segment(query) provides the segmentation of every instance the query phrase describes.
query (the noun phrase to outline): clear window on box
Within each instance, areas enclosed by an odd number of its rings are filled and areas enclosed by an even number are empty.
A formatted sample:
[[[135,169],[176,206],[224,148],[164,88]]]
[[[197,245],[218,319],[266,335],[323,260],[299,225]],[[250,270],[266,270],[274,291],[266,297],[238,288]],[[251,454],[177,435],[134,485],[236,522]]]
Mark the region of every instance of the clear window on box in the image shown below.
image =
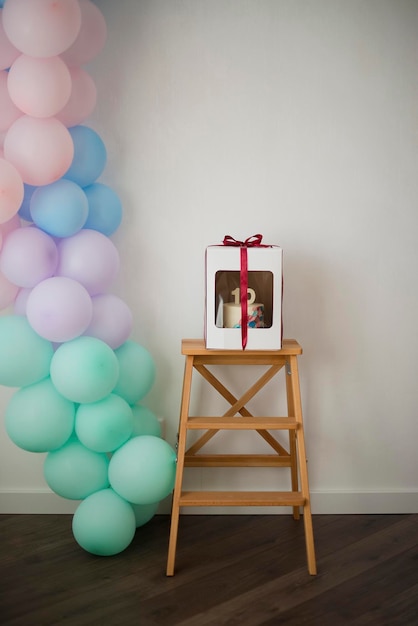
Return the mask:
[[[215,323],[218,328],[241,328],[240,280],[240,271],[218,270],[215,275]],[[248,328],[268,328],[272,327],[273,311],[273,273],[269,271],[248,271]]]

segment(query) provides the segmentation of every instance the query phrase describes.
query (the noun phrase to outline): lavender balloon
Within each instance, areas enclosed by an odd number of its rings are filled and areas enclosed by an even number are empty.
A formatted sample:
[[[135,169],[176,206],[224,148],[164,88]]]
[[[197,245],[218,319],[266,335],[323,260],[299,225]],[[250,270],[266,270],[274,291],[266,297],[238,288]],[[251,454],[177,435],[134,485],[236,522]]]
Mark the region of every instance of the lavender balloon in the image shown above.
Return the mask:
[[[53,277],[41,282],[31,291],[26,304],[26,315],[31,326],[40,336],[54,342],[64,342],[69,341],[81,335],[89,325],[92,315],[92,302],[87,290],[77,281],[64,277]]]
[[[112,294],[102,294],[92,298],[93,309],[93,313],[91,322],[84,335],[95,337],[103,341],[113,349],[120,347],[128,338],[132,330],[133,318],[132,314],[127,304],[117,296]]]
[[[73,236],[62,240],[58,245],[59,259],[56,275],[69,277],[81,283],[92,296],[107,291],[115,280],[119,270],[120,263],[119,254],[113,242],[100,232],[88,229],[84,229]]]
[[[0,269],[9,281],[21,287],[29,288],[33,287],[43,280],[52,276],[57,266],[58,254],[54,240],[47,234],[35,227],[30,226],[17,229],[9,234],[3,246],[0,258]]]

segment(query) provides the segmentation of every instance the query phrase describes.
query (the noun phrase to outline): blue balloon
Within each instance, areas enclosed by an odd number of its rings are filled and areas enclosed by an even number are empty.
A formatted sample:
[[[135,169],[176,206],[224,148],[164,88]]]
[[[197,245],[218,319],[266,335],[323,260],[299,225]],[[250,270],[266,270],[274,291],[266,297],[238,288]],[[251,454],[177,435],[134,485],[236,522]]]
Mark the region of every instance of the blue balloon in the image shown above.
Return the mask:
[[[108,236],[114,233],[120,225],[122,218],[122,207],[121,202],[117,194],[109,187],[100,183],[94,183],[84,188],[84,191],[87,197],[89,210],[87,220],[85,224],[85,228],[96,230]]]
[[[37,188],[36,186],[32,186],[24,183],[24,197],[18,213],[21,218],[28,222],[32,222],[32,217],[30,211],[30,204],[31,198],[34,192]]]
[[[35,190],[30,201],[30,212],[33,222],[41,229],[53,236],[58,237],[69,237],[77,233],[85,224],[88,214],[88,203],[86,195],[79,185],[69,180],[61,179],[51,184],[40,187]]]
[[[72,163],[70,167],[63,177],[72,181],[83,187],[93,184],[102,173],[105,167],[107,159],[107,154],[104,142],[94,130],[86,126],[78,125],[68,129],[73,140],[74,148],[74,154]]]

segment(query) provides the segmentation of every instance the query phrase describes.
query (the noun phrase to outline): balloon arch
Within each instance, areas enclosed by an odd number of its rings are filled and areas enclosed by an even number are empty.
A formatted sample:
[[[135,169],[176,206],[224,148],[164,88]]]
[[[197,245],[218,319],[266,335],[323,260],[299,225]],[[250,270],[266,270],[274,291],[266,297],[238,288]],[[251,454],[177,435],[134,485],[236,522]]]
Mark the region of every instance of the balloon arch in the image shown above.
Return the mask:
[[[112,555],[122,551],[132,542],[137,527],[152,519],[159,502],[172,491],[175,474],[175,451],[162,438],[157,416],[140,402],[155,383],[155,364],[147,349],[130,339],[134,318],[126,302],[110,292],[119,272],[119,252],[110,238],[123,221],[120,198],[110,187],[98,181],[106,166],[107,154],[103,139],[84,122],[95,109],[97,95],[95,83],[84,67],[101,52],[106,40],[107,28],[103,14],[91,0],[0,0],[0,132],[5,139],[0,144],[0,309],[0,384],[17,388],[6,409],[6,432],[15,445],[30,452],[45,453],[44,477],[51,490],[64,498],[80,501],[74,514],[72,528],[75,540],[86,551],[100,555]]]

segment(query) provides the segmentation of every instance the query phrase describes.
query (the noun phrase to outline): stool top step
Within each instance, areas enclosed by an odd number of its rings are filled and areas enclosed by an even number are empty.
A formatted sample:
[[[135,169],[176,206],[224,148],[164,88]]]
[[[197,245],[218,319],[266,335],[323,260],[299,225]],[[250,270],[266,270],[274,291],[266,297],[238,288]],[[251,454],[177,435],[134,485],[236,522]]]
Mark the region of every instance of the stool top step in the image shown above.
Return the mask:
[[[182,355],[192,355],[223,356],[227,355],[232,356],[246,355],[253,356],[271,355],[290,356],[302,354],[302,349],[298,342],[294,339],[283,339],[282,345],[282,349],[278,350],[239,350],[217,349],[206,349],[204,339],[182,339]]]

